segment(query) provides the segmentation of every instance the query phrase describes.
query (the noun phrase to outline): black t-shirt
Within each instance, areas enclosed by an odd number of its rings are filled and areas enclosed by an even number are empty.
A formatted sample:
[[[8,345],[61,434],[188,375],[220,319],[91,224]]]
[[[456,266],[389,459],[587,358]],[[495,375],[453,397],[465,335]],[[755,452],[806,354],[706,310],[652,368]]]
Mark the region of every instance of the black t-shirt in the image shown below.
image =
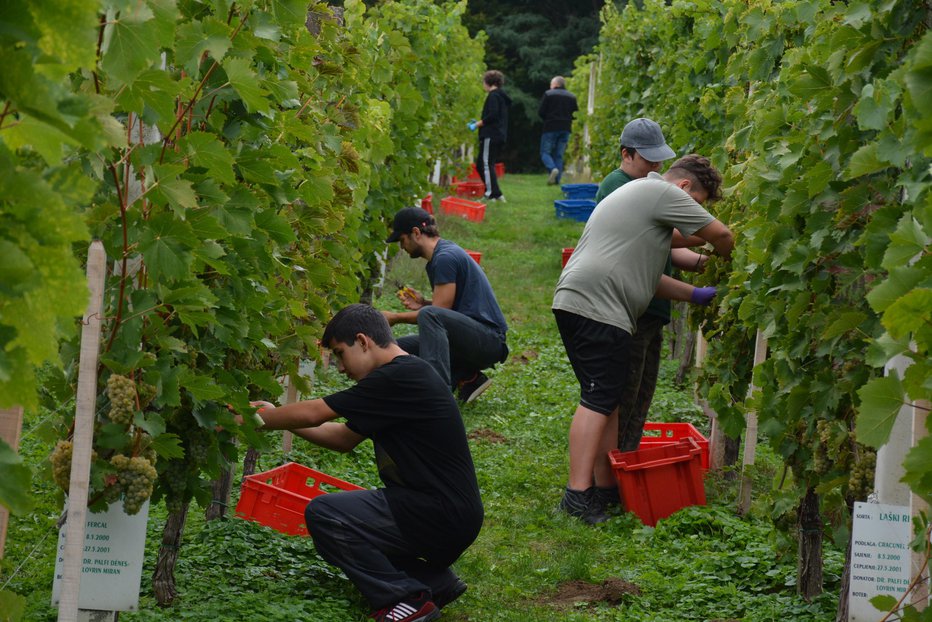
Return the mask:
[[[402,531],[418,549],[412,553],[440,566],[449,566],[477,538],[483,519],[483,509],[473,464],[462,419],[450,390],[431,366],[416,356],[402,355],[373,371],[351,388],[323,398],[329,407],[345,419],[350,429],[373,440],[377,464],[391,511]]]

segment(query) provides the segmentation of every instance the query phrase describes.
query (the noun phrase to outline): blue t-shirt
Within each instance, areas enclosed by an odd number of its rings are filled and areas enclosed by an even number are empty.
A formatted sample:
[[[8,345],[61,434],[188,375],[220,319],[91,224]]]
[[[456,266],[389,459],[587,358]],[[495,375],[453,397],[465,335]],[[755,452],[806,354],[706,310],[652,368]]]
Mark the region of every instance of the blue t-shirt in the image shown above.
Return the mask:
[[[504,337],[508,327],[488,280],[478,263],[456,244],[448,240],[442,239],[437,243],[430,261],[426,264],[426,271],[431,287],[455,282],[456,290],[452,309],[482,323],[492,326]]]

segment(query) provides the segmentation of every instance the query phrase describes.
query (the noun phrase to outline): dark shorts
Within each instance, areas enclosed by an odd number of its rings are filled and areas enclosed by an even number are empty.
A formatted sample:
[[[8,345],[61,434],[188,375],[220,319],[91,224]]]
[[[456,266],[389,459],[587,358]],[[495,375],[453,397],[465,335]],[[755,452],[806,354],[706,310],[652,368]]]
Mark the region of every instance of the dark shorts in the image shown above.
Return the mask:
[[[580,385],[580,405],[609,417],[621,402],[629,370],[628,351],[631,335],[623,329],[564,311],[555,309],[553,313],[568,357]]]

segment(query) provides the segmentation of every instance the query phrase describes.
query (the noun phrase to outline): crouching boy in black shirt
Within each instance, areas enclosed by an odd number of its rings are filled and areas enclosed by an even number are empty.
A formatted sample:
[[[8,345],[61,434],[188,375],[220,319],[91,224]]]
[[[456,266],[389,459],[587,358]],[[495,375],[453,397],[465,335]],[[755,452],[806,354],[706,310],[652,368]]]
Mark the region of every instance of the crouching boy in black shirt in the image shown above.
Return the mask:
[[[338,451],[350,451],[366,438],[372,439],[383,488],[323,495],[309,502],[305,514],[308,528],[318,552],[325,560],[342,569],[373,607],[373,618],[386,622],[425,622],[439,618],[439,609],[461,595],[467,587],[449,567],[477,537],[483,520],[483,510],[473,464],[460,414],[448,386],[430,365],[402,350],[393,339],[390,327],[381,313],[369,306],[355,303],[338,312],[325,328],[322,343],[332,350],[340,371],[357,382],[355,386],[323,398],[276,407],[267,402],[254,402],[266,429],[287,429],[318,445]],[[346,423],[332,421],[341,416]]]

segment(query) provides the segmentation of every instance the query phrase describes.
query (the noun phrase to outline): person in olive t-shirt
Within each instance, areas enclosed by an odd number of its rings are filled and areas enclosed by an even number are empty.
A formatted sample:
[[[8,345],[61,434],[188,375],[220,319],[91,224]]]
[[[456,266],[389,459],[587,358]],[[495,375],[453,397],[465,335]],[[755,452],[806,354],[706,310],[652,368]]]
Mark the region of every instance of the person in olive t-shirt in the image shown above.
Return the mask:
[[[254,402],[265,429],[287,429],[320,446],[347,453],[368,437],[373,441],[377,465],[385,488],[322,495],[311,500],[305,512],[308,529],[322,558],[342,569],[373,607],[374,619],[396,622],[425,622],[440,617],[439,609],[461,595],[467,587],[449,567],[477,537],[483,521],[483,507],[462,418],[448,386],[428,363],[402,350],[393,339],[390,327],[381,313],[368,305],[353,304],[338,312],[325,328],[322,342],[330,348],[340,371],[357,382],[352,387],[323,398],[275,407],[267,402]],[[342,416],[346,423],[333,421]]]
[[[671,320],[671,300],[655,296],[637,321],[636,328],[629,345],[629,373],[618,415],[617,448],[623,452],[637,450],[658,380],[664,328]],[[620,142],[621,165],[605,177],[600,184],[595,198],[597,203],[625,184],[660,170],[662,161],[674,157],[674,152],[666,143],[659,125],[650,119],[640,118],[629,122],[622,131]],[[664,275],[672,279],[673,267],[683,270],[702,272],[709,257],[686,248],[673,248],[664,268]],[[715,287],[695,288],[685,283],[677,283],[681,288],[690,288],[688,301],[703,305],[710,304],[716,292]],[[619,501],[617,486],[596,489],[596,493],[605,506],[616,505]]]
[[[692,154],[676,161],[662,177],[653,171],[645,178],[629,182],[597,204],[557,284],[552,307],[560,334],[580,387],[580,399],[569,430],[569,476],[560,509],[591,524],[605,520],[604,506],[597,496],[596,488],[610,488],[616,482],[606,454],[616,444],[618,417],[630,363],[628,359],[631,338],[639,318],[655,294],[672,298],[661,276],[672,246],[692,246],[710,242],[718,254],[728,258],[735,243],[729,229],[701,207],[701,203],[717,196],[721,177],[706,158]]]

